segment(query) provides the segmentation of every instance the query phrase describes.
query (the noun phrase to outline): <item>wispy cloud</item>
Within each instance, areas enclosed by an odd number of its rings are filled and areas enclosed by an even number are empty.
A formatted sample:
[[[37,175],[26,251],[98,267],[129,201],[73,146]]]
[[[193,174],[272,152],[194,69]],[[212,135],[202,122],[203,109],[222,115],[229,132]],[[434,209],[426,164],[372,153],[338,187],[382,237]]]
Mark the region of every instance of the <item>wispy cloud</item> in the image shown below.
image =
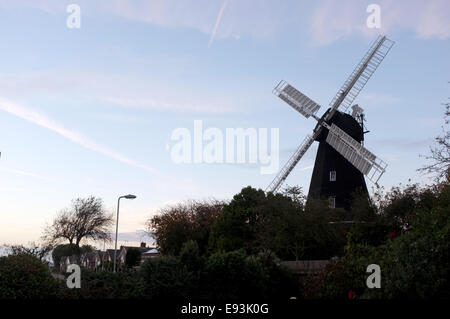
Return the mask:
[[[21,170],[14,169],[5,167],[0,167],[0,171],[4,171],[10,173],[26,176],[41,180],[45,181],[47,179],[37,174]]]
[[[345,37],[353,35],[367,36],[371,37],[379,33],[386,33],[401,30],[413,30],[419,38],[426,39],[431,38],[446,39],[450,38],[450,2],[445,0],[423,0],[413,1],[399,0],[395,1],[385,0],[376,1],[381,10],[381,29],[369,29],[366,25],[366,20],[369,15],[366,11],[367,6],[370,2],[363,1],[357,2],[349,0],[336,1],[330,0],[320,1],[315,9],[311,17],[310,24],[310,29],[313,43],[319,45],[326,45]]]
[[[211,34],[209,42],[208,47],[210,47],[215,37],[222,18],[223,13],[228,3],[228,0],[224,0],[224,1],[221,7],[217,16],[215,25],[213,30]]]
[[[24,106],[5,100],[0,99],[0,109],[28,121],[48,129],[60,135],[81,146],[104,155],[118,161],[140,168],[157,175],[161,175],[159,171],[154,168],[131,159],[117,152],[99,144],[87,137],[77,132],[64,128],[64,126],[43,114]]]
[[[370,140],[371,145],[381,146],[384,148],[389,148],[394,149],[397,151],[414,151],[427,150],[428,146],[432,145],[433,141],[433,138],[425,138],[420,140],[416,140],[409,138],[402,138],[401,137],[397,138],[379,139]]]
[[[359,97],[358,99],[361,107],[365,108],[367,106],[373,107],[389,105],[389,106],[401,103],[402,99],[398,97],[380,93],[368,92],[367,93],[363,92],[362,92]]]
[[[431,38],[446,39],[450,38],[450,23],[449,18],[450,0],[379,0],[374,2],[381,6],[381,29],[370,29],[365,25],[368,14],[365,8],[374,1],[332,0],[323,0],[314,2],[290,0],[285,1],[251,0],[242,1],[216,0],[101,0],[94,1],[77,0],[77,2],[90,17],[107,15],[124,19],[170,28],[187,28],[196,30],[210,36],[209,45],[218,37],[237,39],[243,34],[256,38],[272,38],[276,35],[286,34],[289,30],[294,30],[294,39],[298,34],[298,30],[309,28],[308,36],[312,36],[313,44],[326,45],[344,37],[355,35],[373,37],[375,34],[401,30],[414,31],[419,38],[426,39]],[[36,8],[48,13],[66,15],[64,2],[53,0],[39,0],[34,1],[18,0],[12,1],[0,0],[0,8]],[[225,8],[227,12],[227,19],[222,19]]]
[[[111,97],[106,97],[101,99],[106,102],[116,104],[124,107],[140,109],[152,109],[156,110],[178,112],[203,113],[207,113],[218,114],[235,112],[234,108],[226,105],[218,104],[212,104],[198,103],[194,104],[184,103],[169,103],[160,100],[148,98],[133,98]]]

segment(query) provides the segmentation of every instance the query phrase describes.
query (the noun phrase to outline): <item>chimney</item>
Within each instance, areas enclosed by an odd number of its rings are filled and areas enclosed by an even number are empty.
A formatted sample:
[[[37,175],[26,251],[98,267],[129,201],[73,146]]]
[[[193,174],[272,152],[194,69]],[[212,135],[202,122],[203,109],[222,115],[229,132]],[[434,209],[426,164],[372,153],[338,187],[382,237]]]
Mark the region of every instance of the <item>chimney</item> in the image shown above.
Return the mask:
[[[141,242],[140,246],[141,248],[145,248],[146,247],[146,243],[145,242]]]

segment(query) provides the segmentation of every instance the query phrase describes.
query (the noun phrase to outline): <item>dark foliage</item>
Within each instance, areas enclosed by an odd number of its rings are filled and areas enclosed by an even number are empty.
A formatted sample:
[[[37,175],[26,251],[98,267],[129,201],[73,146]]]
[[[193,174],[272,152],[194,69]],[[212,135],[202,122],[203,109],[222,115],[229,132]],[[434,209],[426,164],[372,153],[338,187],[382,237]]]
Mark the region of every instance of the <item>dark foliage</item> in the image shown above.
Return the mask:
[[[207,247],[211,226],[220,214],[223,206],[222,202],[215,201],[205,202],[190,201],[185,203],[163,209],[159,214],[150,219],[147,223],[148,230],[155,238],[161,252],[167,255],[178,255],[184,243],[192,239],[197,243],[201,253],[205,252]]]
[[[0,299],[34,299],[53,298],[57,296],[57,282],[52,276],[47,265],[37,258],[27,254],[17,254],[4,257],[0,257]]]

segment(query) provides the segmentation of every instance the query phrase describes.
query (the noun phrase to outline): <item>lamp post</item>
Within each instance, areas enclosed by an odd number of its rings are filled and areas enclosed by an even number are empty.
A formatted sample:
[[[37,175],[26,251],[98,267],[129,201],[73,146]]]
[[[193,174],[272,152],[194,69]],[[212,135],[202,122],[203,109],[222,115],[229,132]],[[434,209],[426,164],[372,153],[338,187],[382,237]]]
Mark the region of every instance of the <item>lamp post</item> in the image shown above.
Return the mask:
[[[113,271],[115,274],[116,270],[116,257],[117,247],[118,229],[119,211],[120,199],[123,198],[130,199],[134,199],[137,197],[134,195],[129,194],[127,195],[121,196],[118,198],[117,209],[116,227],[115,242],[114,256],[113,267]]]

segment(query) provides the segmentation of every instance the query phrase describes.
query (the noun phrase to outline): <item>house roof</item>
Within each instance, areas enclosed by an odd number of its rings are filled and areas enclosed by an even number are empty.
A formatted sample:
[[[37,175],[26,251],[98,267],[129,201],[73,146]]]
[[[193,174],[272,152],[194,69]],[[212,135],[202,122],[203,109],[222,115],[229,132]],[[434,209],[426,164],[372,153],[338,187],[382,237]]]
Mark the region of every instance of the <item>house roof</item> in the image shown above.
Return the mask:
[[[138,249],[142,254],[146,253],[153,248],[149,247],[144,247],[128,246],[121,246],[121,249],[120,250],[124,249],[128,250],[129,249]]]
[[[85,254],[84,253],[83,260],[87,260],[86,259],[89,261],[95,261],[97,257],[100,257],[97,251],[92,251],[94,252],[89,252]]]
[[[160,252],[155,248],[150,248],[150,249],[143,253],[142,252],[143,256],[145,254],[155,254]]]
[[[108,256],[112,259],[114,259],[114,249],[107,249],[106,252],[106,253],[110,255]],[[116,257],[117,259],[120,253],[120,250],[117,250],[116,253]]]

